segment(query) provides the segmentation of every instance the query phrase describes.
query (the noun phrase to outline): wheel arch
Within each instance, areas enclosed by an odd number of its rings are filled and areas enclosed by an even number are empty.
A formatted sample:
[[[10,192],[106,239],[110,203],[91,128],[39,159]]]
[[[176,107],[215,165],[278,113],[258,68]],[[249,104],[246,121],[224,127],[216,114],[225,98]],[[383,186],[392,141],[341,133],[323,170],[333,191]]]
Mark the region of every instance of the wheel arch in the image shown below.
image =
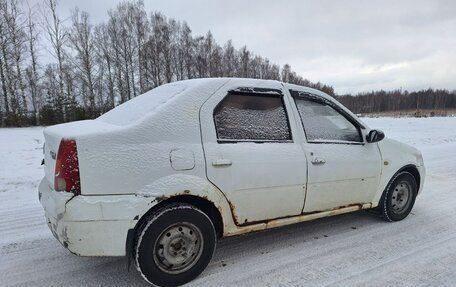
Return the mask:
[[[147,218],[153,213],[161,208],[174,203],[185,203],[193,206],[197,208],[207,215],[213,224],[218,238],[222,237],[224,233],[224,223],[222,214],[213,202],[206,198],[200,196],[189,194],[179,194],[163,199],[152,207],[140,217],[134,228],[130,229],[127,234],[126,247],[126,255],[128,258],[128,266],[129,266],[134,257],[134,248],[138,234],[143,227],[147,224]]]
[[[410,173],[414,177],[416,181],[417,187],[418,189],[420,186],[421,180],[421,176],[416,166],[412,164],[410,164],[403,167],[396,172],[390,180],[388,184],[389,185],[391,181],[398,173],[403,172],[405,171]]]
[[[381,195],[377,210],[386,221],[391,222],[395,221],[399,221],[405,218],[409,213],[413,207],[416,197],[418,194],[420,186],[421,176],[419,171],[417,167],[413,164],[409,164],[404,166],[394,173],[390,180],[388,182]],[[392,206],[388,207],[387,200],[388,195],[391,187],[394,182],[398,177],[403,175],[407,175],[407,174],[412,176],[415,181],[416,193],[413,197],[410,207],[406,207],[408,208],[405,215],[397,214],[393,214],[395,213],[391,210]],[[397,192],[397,187],[395,187]]]
[[[379,186],[375,197],[372,202],[374,207],[378,206],[380,203],[386,190],[398,173],[406,171],[410,173],[415,179],[417,184],[418,191],[419,193],[421,185],[423,178],[422,180],[421,174],[418,168],[415,164],[410,163],[405,165],[404,165],[394,171],[383,171]]]
[[[211,220],[214,225],[218,238],[219,237],[223,236],[224,227],[222,215],[213,202],[205,198],[199,196],[188,194],[182,194],[180,195],[175,195],[161,201],[148,210],[144,215],[140,218],[135,227],[135,231],[141,228],[145,221],[148,216],[157,210],[168,205],[175,203],[185,203],[193,206],[197,208],[206,214]]]

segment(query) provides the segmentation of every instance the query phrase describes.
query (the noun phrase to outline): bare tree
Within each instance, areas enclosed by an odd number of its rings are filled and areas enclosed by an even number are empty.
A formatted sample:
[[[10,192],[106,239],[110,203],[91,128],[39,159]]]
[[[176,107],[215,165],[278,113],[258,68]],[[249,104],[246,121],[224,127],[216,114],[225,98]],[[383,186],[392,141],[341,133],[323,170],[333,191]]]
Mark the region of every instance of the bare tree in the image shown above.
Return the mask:
[[[290,82],[290,80],[291,68],[289,64],[285,64],[282,69],[281,74],[281,80],[284,82]]]
[[[95,27],[94,35],[95,39],[95,45],[97,57],[97,62],[100,69],[100,73],[98,77],[100,93],[105,90],[104,87],[106,84],[108,94],[106,95],[107,103],[106,108],[114,108],[116,102],[115,98],[116,96],[115,89],[114,60],[113,55],[115,55],[113,46],[111,38],[109,36],[108,27],[104,24]],[[102,97],[104,95],[99,95]]]
[[[16,0],[0,1],[1,12],[0,19],[1,30],[0,35],[1,66],[0,76],[2,81],[5,109],[7,109],[7,115],[9,124],[18,125],[24,125],[27,115],[27,102],[25,92],[25,86],[23,69],[24,61],[24,52],[26,48],[26,34],[24,30],[23,14]]]
[[[133,56],[136,60],[136,67],[135,72],[139,73],[138,74],[139,80],[139,84],[140,94],[148,90],[145,83],[144,76],[141,69],[141,59],[140,55],[142,54],[144,44],[148,35],[150,32],[150,24],[147,18],[147,14],[144,8],[144,3],[141,1],[137,1],[134,5],[132,19],[133,17],[134,27],[133,25],[136,48],[136,52]]]
[[[238,76],[246,78],[249,74],[250,53],[250,52],[245,45],[244,47],[243,45],[239,53],[239,69]]]
[[[56,58],[57,62],[58,72],[57,70],[58,81],[58,85],[59,93],[54,94],[57,98],[56,104],[58,109],[59,109],[64,121],[66,121],[66,112],[65,105],[66,107],[65,99],[70,96],[65,92],[64,82],[65,74],[65,53],[64,49],[68,36],[67,32],[63,26],[61,21],[57,14],[57,0],[45,0],[45,6],[47,11],[43,11],[43,17],[45,21],[45,29],[48,35],[50,43],[52,47],[51,54]],[[51,15],[50,19],[46,16],[49,11]]]
[[[174,52],[173,63],[172,62],[173,72],[177,80],[181,80],[185,79],[189,77],[187,71],[187,61],[191,61],[191,36],[191,31],[186,23],[182,24],[178,22],[174,21],[172,25],[172,48]]]
[[[41,98],[41,94],[39,82],[40,79],[38,73],[37,45],[39,34],[38,34],[34,20],[34,14],[32,9],[29,5],[28,14],[27,24],[28,38],[28,46],[30,57],[30,64],[26,71],[26,76],[30,93],[31,102],[35,119],[35,122],[38,126],[40,123],[40,118]]]
[[[14,85],[18,87],[18,95],[21,102],[19,105],[19,111],[22,117],[26,119],[27,113],[27,102],[25,94],[25,89],[24,78],[22,70],[23,60],[23,55],[25,51],[26,47],[26,36],[23,25],[22,20],[22,11],[19,9],[17,0],[10,0],[10,11],[9,16],[7,20],[11,42],[14,62],[15,68],[15,83]]]
[[[195,46],[194,65],[196,71],[195,76],[199,78],[203,78],[208,76],[208,68],[207,49],[205,43],[205,37],[201,36],[195,38],[194,43]]]
[[[183,76],[183,79],[188,78],[186,79],[190,79],[194,77],[193,69],[192,69],[194,61],[194,43],[191,30],[189,26],[188,26],[186,22],[185,21],[182,25],[181,30],[181,36],[179,42],[179,46],[181,50],[182,48],[183,59],[184,57],[185,76]]]
[[[228,40],[224,47],[223,65],[224,71],[224,76],[231,77],[235,75],[237,63],[235,62],[237,61],[236,52],[231,40]]]
[[[126,94],[127,92],[126,85],[124,85],[123,66],[123,61],[121,56],[122,52],[122,46],[120,40],[121,35],[120,28],[119,19],[118,15],[117,10],[111,10],[108,12],[109,20],[106,29],[107,36],[110,41],[111,47],[110,55],[110,59],[112,59],[113,71],[113,76],[115,80],[115,85],[118,91],[119,95],[119,102],[122,103],[126,100]]]
[[[0,53],[1,51],[0,60],[0,78],[2,90],[2,97],[5,114],[4,116],[2,112],[1,123],[3,127],[7,121],[10,115],[9,93],[8,88],[8,81],[6,73],[7,73],[7,61],[5,61],[7,56],[7,48],[8,42],[7,44],[6,24],[7,26],[3,13],[0,16]],[[6,0],[0,0],[0,10],[5,11],[7,7],[6,8],[7,3]]]
[[[95,90],[94,86],[95,76],[95,53],[92,26],[89,22],[89,14],[86,12],[81,12],[76,8],[72,13],[72,27],[69,34],[70,46],[76,53],[73,67],[78,71],[77,75],[80,80],[80,91],[89,117],[91,118],[97,115],[97,109],[95,101]]]
[[[209,72],[211,77],[222,77],[223,75],[223,68],[222,64],[223,60],[223,49],[218,45],[216,43],[213,47],[212,52],[210,55],[210,63]]]
[[[147,36],[148,22],[142,1],[134,2],[122,2],[113,10],[109,11],[109,19],[107,27],[108,32],[113,48],[113,64],[116,83],[120,96],[120,103],[138,95],[138,93],[148,82],[142,78],[148,71],[140,71],[140,57],[148,52],[143,51],[143,43]]]

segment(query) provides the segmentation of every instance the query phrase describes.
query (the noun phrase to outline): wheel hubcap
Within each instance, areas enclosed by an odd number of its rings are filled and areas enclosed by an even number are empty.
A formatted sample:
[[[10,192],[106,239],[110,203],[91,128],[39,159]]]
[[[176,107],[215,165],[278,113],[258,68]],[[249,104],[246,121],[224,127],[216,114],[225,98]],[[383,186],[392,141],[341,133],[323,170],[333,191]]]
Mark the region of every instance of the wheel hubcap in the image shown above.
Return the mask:
[[[408,182],[399,182],[395,187],[392,194],[391,200],[391,204],[393,211],[397,214],[399,214],[405,211],[408,207],[410,203],[411,195],[411,188]]]
[[[155,244],[153,257],[155,262],[160,269],[166,273],[175,274],[181,273],[189,269],[196,264],[201,255],[203,248],[203,238],[200,230],[193,224],[186,222],[182,222],[170,226],[161,233]]]

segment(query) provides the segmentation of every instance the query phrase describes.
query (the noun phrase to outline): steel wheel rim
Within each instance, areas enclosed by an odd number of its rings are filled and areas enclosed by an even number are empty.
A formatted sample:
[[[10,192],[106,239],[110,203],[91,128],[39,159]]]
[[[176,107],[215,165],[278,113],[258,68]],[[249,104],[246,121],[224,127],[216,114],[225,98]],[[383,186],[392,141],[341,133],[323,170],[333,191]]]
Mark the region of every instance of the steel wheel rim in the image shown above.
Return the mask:
[[[155,263],[162,271],[171,274],[179,274],[188,270],[196,264],[201,256],[204,244],[203,237],[200,229],[193,224],[188,222],[180,222],[172,225],[166,228],[159,236],[155,243],[153,257]]]
[[[391,206],[394,213],[399,214],[400,214],[407,210],[410,204],[412,196],[412,191],[411,187],[409,183],[405,181],[401,181],[403,182],[400,182],[394,187],[391,198]]]

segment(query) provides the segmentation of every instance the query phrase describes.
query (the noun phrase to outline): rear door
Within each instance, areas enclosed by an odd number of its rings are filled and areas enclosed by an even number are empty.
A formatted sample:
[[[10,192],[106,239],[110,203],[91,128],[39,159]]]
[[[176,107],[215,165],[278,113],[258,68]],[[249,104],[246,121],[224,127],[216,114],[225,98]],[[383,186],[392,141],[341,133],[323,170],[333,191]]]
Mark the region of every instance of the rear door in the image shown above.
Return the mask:
[[[307,172],[306,157],[296,135],[297,126],[295,121],[291,119],[288,112],[292,103],[284,95],[281,84],[276,82],[265,82],[261,85],[251,86],[239,86],[236,81],[230,81],[210,98],[203,106],[200,113],[203,146],[206,158],[207,178],[223,192],[231,205],[235,221],[238,225],[300,214],[304,205]]]
[[[381,168],[381,156],[376,143],[367,143],[364,138],[363,130],[360,124],[334,102],[319,96],[305,92],[290,90],[296,110],[301,120],[307,140],[303,142],[303,147],[309,160],[307,193],[304,212],[312,212],[326,210],[354,204],[370,203],[377,189]]]

